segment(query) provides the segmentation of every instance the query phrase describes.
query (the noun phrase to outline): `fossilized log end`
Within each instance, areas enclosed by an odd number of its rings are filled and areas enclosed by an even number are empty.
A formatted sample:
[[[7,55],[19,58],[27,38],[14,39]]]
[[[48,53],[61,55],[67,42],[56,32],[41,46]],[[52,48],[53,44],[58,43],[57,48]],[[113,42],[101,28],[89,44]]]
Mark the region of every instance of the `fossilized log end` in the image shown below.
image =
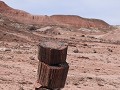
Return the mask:
[[[59,42],[49,41],[47,42],[43,42],[38,45],[38,57],[39,61],[43,62],[49,65],[53,65],[66,62],[67,53],[68,45],[65,43]]]

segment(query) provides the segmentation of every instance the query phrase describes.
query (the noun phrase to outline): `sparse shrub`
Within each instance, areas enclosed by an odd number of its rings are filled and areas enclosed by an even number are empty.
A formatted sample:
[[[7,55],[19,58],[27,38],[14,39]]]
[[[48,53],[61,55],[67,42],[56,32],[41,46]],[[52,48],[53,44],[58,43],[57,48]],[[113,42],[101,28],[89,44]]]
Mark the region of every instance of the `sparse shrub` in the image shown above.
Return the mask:
[[[32,25],[27,28],[31,31],[33,31],[37,30],[37,27],[33,25]]]

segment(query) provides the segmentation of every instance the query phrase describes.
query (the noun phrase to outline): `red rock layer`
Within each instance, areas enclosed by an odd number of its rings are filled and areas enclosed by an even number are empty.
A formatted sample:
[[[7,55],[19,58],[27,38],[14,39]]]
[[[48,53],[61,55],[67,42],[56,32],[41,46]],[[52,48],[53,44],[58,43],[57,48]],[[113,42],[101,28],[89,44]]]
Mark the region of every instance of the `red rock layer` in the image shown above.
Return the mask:
[[[49,25],[62,25],[71,26],[77,28],[82,28],[80,27],[87,28],[94,28],[105,29],[109,29],[110,27],[110,25],[103,21],[98,19],[88,19],[73,15],[57,15],[49,16],[45,15],[45,16],[40,15],[36,16],[38,15],[32,15],[23,11],[14,9],[5,4],[3,1],[0,1],[0,13],[6,16],[11,19],[15,20],[22,23],[29,24],[34,24]]]
[[[73,26],[78,28],[82,27],[89,28],[93,28],[91,27],[96,28],[108,28],[109,26],[110,25],[105,22],[101,20],[97,19],[91,19],[83,18],[78,16],[70,15],[54,15],[50,17],[52,18],[52,19],[59,22],[60,23],[62,23]]]

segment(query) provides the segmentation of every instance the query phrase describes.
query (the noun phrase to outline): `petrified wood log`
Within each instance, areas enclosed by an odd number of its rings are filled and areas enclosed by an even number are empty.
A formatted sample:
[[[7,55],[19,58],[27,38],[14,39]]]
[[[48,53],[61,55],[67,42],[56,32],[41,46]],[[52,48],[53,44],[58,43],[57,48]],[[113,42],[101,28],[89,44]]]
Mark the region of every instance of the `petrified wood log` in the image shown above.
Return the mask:
[[[60,89],[49,89],[45,87],[38,87],[40,88],[35,88],[35,90],[62,90]]]
[[[59,42],[49,41],[47,42],[43,42],[38,45],[38,57],[39,61],[43,62],[49,65],[53,65],[66,62],[67,53],[68,45],[65,43]]]
[[[59,65],[54,66],[50,66],[42,62],[39,62],[38,69],[38,82],[43,86],[41,87],[46,87],[52,89],[59,88],[63,88],[64,87],[67,76],[68,71],[69,67],[67,63],[57,64]]]

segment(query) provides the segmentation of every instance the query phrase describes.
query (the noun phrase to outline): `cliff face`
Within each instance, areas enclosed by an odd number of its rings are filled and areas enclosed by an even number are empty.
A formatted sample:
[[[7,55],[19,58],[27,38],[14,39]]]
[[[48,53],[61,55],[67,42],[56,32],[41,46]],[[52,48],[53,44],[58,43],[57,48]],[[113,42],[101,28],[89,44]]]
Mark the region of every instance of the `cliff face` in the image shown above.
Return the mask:
[[[89,28],[105,28],[103,29],[110,27],[108,26],[110,25],[105,22],[101,20],[97,19],[91,19],[83,18],[78,16],[70,15],[55,15],[51,16],[52,19],[61,23],[67,24],[78,28],[82,27]]]
[[[5,4],[3,1],[0,1],[0,12],[3,16],[4,15],[13,20],[15,20],[22,23],[31,24],[51,24],[54,22],[51,22],[50,17],[46,16],[38,15],[39,16],[35,15],[32,15],[26,12],[20,10],[14,9]]]
[[[77,16],[71,15],[57,15],[49,16],[45,15],[45,16],[40,15],[36,16],[38,15],[32,15],[26,12],[19,10],[14,9],[5,4],[4,2],[0,1],[0,13],[4,15],[13,20],[15,20],[22,23],[29,24],[33,24],[48,25],[64,25],[73,27],[78,28],[84,27],[85,28],[92,28],[105,29],[109,29],[110,27],[110,25],[105,22],[101,20],[95,19],[88,19]]]
[[[12,9],[2,1],[0,1],[0,10],[4,10],[3,9],[5,10]]]

